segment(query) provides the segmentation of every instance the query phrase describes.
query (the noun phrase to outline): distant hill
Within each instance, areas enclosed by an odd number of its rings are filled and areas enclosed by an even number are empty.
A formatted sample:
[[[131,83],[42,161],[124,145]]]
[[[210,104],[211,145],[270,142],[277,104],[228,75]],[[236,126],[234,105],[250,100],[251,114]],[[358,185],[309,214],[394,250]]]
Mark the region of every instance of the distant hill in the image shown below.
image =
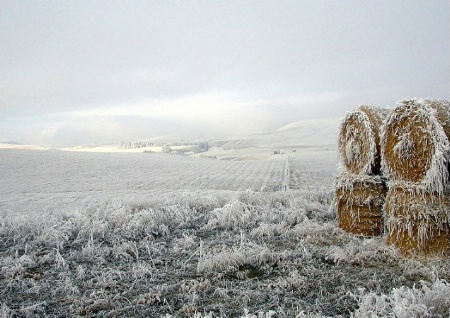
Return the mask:
[[[208,140],[208,147],[226,150],[233,150],[247,149],[250,151],[258,152],[260,147],[263,153],[267,153],[267,149],[275,151],[280,149],[323,148],[336,149],[339,129],[342,118],[327,118],[323,119],[314,119],[295,122],[271,132],[247,135],[242,137],[216,140]],[[176,150],[177,143],[187,143],[181,136],[167,135],[144,140],[139,142],[154,142],[153,147],[148,147],[128,149],[123,149],[120,144],[96,146],[82,146],[66,148],[61,148],[61,150],[101,152],[161,152],[161,145],[167,143],[174,150]],[[29,149],[44,150],[49,148],[27,145],[23,145],[12,142],[0,142],[0,148],[15,149]]]
[[[254,147],[269,148],[292,148],[315,147],[325,147],[336,148],[340,123],[343,118],[333,118],[329,119],[314,119],[295,122],[281,128],[273,132],[258,134],[254,134],[234,139],[214,140],[209,142],[209,147],[219,147],[223,149],[238,149]]]
[[[44,147],[32,145],[24,145],[19,143],[13,142],[0,142],[0,149],[15,149],[34,150],[46,150],[49,149]]]

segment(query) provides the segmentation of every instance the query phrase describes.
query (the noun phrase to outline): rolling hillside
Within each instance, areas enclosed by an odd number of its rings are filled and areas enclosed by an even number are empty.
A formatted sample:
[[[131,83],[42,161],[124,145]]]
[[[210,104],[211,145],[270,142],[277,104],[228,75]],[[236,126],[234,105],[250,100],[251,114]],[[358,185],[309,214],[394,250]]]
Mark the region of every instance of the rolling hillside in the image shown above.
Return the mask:
[[[210,147],[219,147],[226,150],[248,148],[254,147],[259,148],[292,148],[315,147],[326,147],[335,148],[337,145],[337,138],[341,118],[333,118],[331,119],[315,119],[296,122],[283,127],[273,132],[250,135],[235,139],[223,140],[215,140],[210,142]]]

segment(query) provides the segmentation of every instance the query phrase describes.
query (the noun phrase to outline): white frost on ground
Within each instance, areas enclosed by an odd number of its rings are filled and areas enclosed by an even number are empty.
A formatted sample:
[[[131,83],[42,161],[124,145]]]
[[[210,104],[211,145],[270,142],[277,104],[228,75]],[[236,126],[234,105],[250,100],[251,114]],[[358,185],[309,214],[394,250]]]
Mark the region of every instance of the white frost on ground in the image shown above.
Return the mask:
[[[393,316],[400,303],[413,316],[417,307],[431,316],[448,315],[448,260],[415,261],[402,259],[393,248],[385,245],[383,237],[365,240],[356,238],[336,227],[336,217],[332,206],[337,157],[335,148],[322,144],[304,147],[292,140],[282,141],[275,142],[265,147],[226,149],[216,146],[217,158],[148,153],[119,153],[16,150],[0,150],[0,310],[0,316],[123,316],[184,317],[304,317],[347,316],[364,317]],[[417,300],[409,305],[402,300],[411,295]],[[292,138],[297,138],[294,127],[286,127]],[[271,155],[270,150],[275,148],[284,154]]]
[[[330,151],[313,153],[309,152],[305,153],[298,152],[291,156],[291,171],[286,175],[287,156],[274,156],[264,160],[217,160],[206,158],[195,158],[169,154],[135,153],[124,154],[118,153],[92,153],[56,151],[0,150],[0,180],[0,208],[3,212],[20,213],[31,211],[58,210],[69,210],[75,208],[82,208],[92,203],[116,199],[126,202],[142,202],[160,200],[176,193],[187,191],[208,194],[241,190],[266,191],[281,190],[286,183],[290,183],[296,189],[320,189],[326,180],[329,190],[334,175],[335,153]],[[322,158],[329,164],[325,167],[321,167],[316,160]]]

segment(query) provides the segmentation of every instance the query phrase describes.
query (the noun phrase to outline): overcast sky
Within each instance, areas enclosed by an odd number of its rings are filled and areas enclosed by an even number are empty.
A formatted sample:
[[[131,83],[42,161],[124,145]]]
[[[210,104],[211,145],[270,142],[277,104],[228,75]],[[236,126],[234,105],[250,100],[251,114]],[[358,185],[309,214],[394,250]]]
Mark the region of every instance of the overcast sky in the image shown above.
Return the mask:
[[[317,0],[229,1],[126,1],[98,0],[34,1],[0,0],[0,140],[51,146],[112,143],[140,140],[166,134],[176,134],[191,138],[211,139],[272,130],[302,119],[345,116],[345,112],[363,104],[393,107],[402,98],[425,97],[450,99],[450,0],[429,0],[323,1]]]

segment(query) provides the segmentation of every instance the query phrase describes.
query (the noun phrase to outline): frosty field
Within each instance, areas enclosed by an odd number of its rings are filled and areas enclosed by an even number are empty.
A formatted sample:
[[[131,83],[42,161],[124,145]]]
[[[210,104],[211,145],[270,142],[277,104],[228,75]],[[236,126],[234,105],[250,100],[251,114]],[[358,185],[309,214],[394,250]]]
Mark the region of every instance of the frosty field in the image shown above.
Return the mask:
[[[450,305],[450,261],[446,259],[414,260],[404,259],[391,247],[385,245],[384,238],[359,239],[337,228],[333,200],[333,181],[336,174],[336,151],[332,146],[302,147],[291,144],[282,149],[283,154],[270,155],[276,144],[263,148],[247,139],[245,147],[221,143],[204,157],[148,153],[112,153],[21,150],[0,150],[0,317],[273,317],[448,317]]]
[[[310,152],[295,154],[270,156],[270,150],[265,151],[268,155],[252,160],[219,160],[208,158],[195,158],[184,156],[153,153],[86,153],[82,152],[15,150],[0,150],[0,175],[2,181],[0,187],[0,207],[2,211],[11,211],[15,214],[27,212],[72,210],[76,208],[83,208],[92,203],[118,199],[124,203],[134,203],[158,200],[186,191],[200,193],[232,192],[242,190],[262,191],[269,192],[281,189],[285,184],[297,189],[319,190],[323,188],[331,189],[335,166],[336,156],[334,151]],[[327,165],[321,167],[316,160],[324,156]]]

